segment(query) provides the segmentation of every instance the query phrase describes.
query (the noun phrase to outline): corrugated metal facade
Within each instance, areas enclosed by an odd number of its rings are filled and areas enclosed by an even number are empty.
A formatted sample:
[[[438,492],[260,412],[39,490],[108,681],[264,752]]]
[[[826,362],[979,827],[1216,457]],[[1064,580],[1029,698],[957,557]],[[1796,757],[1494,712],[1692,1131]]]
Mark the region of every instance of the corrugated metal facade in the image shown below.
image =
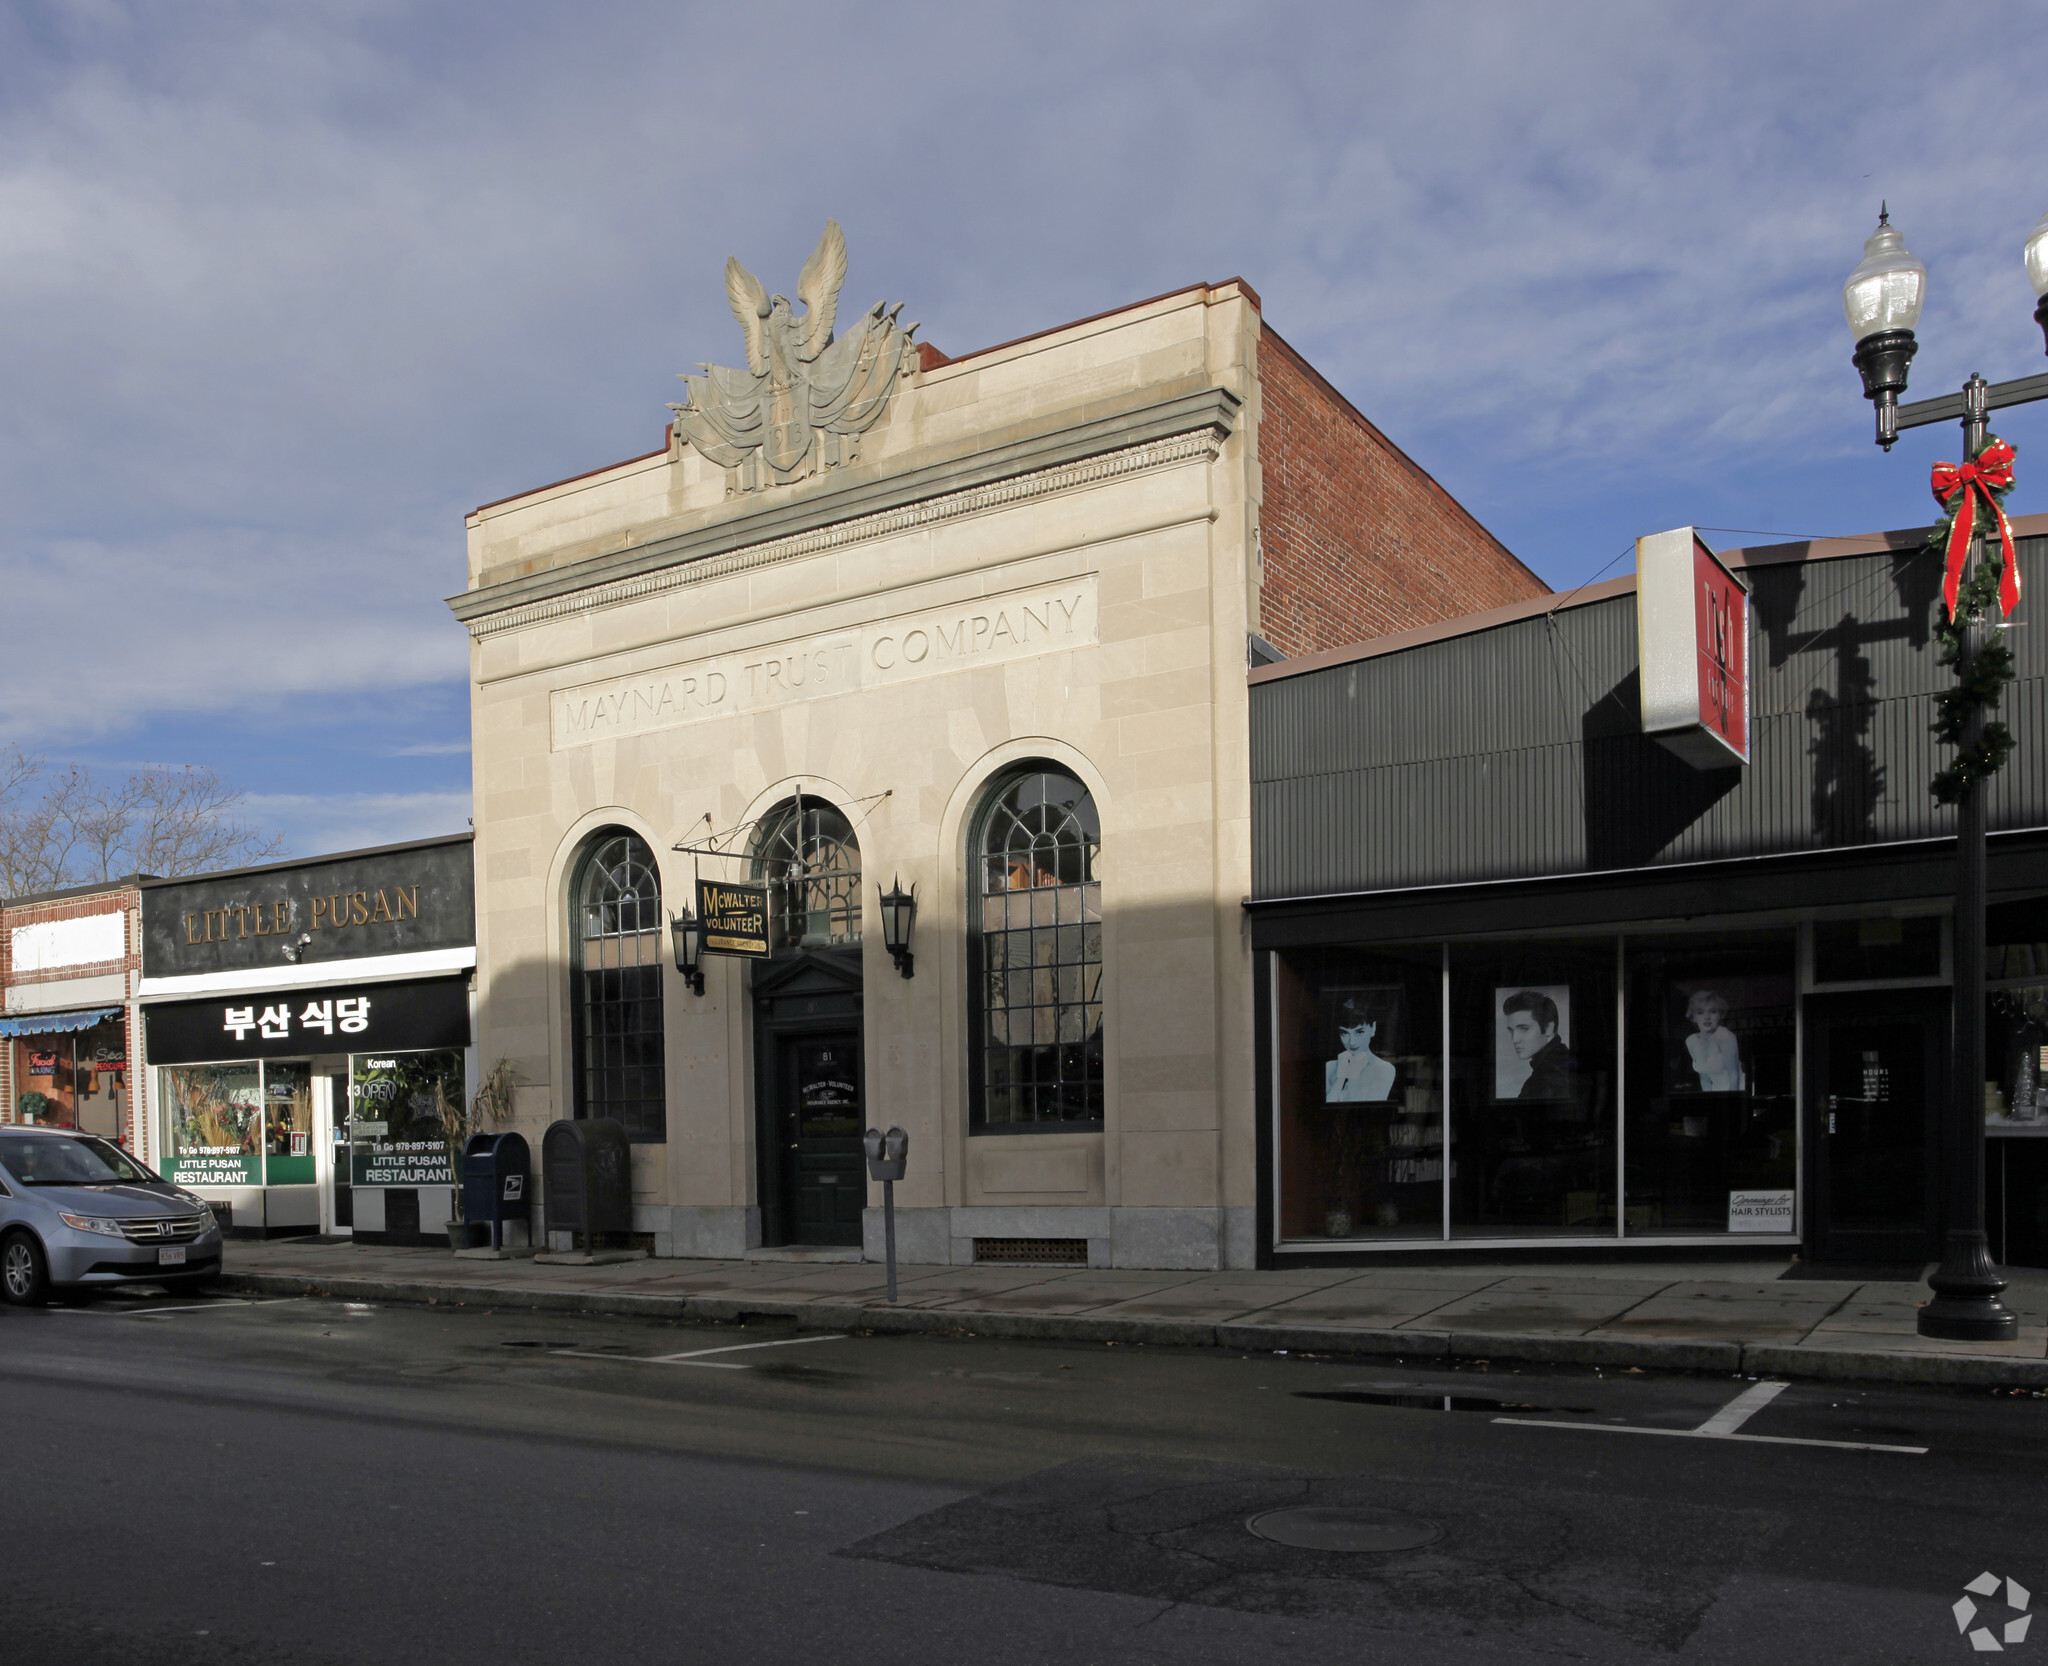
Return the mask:
[[[1699,772],[1639,733],[1635,599],[1632,593],[1251,687],[1255,898],[1263,900],[1550,876],[1871,845],[1952,834],[1953,814],[1932,801],[1928,783],[1944,752],[1930,736],[1934,694],[1951,680],[1928,640],[1939,607],[1939,562],[1915,550],[1751,566],[1752,749],[1747,768]],[[2020,742],[1990,794],[1993,830],[2048,826],[2048,638],[2034,623],[2048,599],[2033,597],[2011,634],[2020,673],[2003,713]],[[2048,537],[2020,541],[2021,569],[2041,585]]]

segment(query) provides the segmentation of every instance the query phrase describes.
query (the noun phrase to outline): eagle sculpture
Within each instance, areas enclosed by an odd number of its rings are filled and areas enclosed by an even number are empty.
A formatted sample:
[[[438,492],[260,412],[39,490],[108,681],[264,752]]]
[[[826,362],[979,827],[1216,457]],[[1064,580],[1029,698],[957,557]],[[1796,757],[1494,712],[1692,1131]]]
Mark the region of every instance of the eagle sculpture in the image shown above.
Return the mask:
[[[828,220],[818,245],[803,266],[797,285],[800,317],[783,294],[773,294],[734,257],[725,263],[726,292],[746,345],[746,369],[703,364],[701,376],[684,375],[688,401],[673,405],[677,442],[693,445],[704,458],[729,470],[729,492],[797,481],[853,460],[858,436],[880,419],[897,381],[913,365],[913,325],[898,328],[900,308],[878,302],[843,339],[834,336],[837,301],[848,268],[844,238],[838,223]]]

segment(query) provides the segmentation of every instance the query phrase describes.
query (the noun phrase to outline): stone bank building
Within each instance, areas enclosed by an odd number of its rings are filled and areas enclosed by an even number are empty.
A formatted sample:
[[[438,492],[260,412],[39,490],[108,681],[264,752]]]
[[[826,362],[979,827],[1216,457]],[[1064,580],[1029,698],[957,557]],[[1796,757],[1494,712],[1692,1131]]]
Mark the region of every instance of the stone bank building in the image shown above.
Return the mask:
[[[860,1129],[897,1124],[910,1134],[908,1178],[897,1187],[900,1250],[909,1261],[1060,1260],[1133,1267],[1247,1267],[1255,1262],[1256,1154],[1249,667],[1543,595],[1543,584],[1280,339],[1244,281],[1196,286],[954,358],[912,338],[890,310],[837,315],[845,247],[830,225],[789,304],[732,262],[726,272],[746,362],[692,377],[661,450],[482,507],[468,518],[468,588],[449,603],[472,634],[478,1063],[514,1066],[519,1125],[533,1138],[553,1118],[615,1116],[631,1134],[634,1223],[660,1254],[728,1257],[772,1246],[878,1246],[881,1224],[859,1155]],[[701,994],[677,966],[670,919],[697,909],[699,881],[766,887],[767,953],[704,956]],[[877,903],[898,886],[916,899],[907,955],[886,947]]]

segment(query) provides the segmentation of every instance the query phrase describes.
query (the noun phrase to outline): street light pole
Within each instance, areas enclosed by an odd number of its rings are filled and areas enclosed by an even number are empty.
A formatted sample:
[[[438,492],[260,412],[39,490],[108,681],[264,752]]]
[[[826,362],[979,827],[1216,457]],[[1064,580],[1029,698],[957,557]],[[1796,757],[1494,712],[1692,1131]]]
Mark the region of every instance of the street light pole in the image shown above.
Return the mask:
[[[1917,1333],[1937,1339],[2007,1341],[2017,1337],[2017,1317],[1998,1300],[2008,1284],[1990,1258],[1984,1206],[1984,1040],[1987,882],[1986,781],[1975,776],[1967,781],[1956,803],[1956,886],[1952,934],[1954,997],[1952,1081],[1943,1145],[1945,1235],[1941,1265],[1928,1281],[1935,1297],[1917,1311]],[[1974,374],[1964,388],[1965,459],[1974,463],[1984,450],[1987,435],[1986,382]],[[1959,681],[1967,679],[1993,628],[1974,608],[1965,626],[1965,657],[1956,668]],[[1986,718],[1984,705],[1974,704],[1967,715],[1958,751],[1967,754],[1983,745]],[[1971,539],[1967,573],[1975,574],[1985,553],[1982,530]]]
[[[1999,1301],[2007,1283],[1990,1258],[1984,1207],[1985,924],[1988,899],[1985,796],[1989,771],[1971,763],[1985,755],[1987,701],[1971,699],[1955,738],[1961,781],[1952,798],[1957,816],[1956,882],[1952,933],[1954,982],[1950,1087],[1941,1138],[1944,1235],[1942,1262],[1929,1281],[1934,1297],[1918,1310],[1918,1334],[1944,1340],[2007,1341],[2017,1337],[2017,1317]],[[1917,343],[1912,333],[1924,297],[1925,273],[1881,212],[1879,229],[1865,245],[1865,258],[1844,287],[1845,312],[1858,343],[1855,362],[1876,412],[1877,442],[1888,452],[1900,430],[1961,417],[1966,468],[1972,474],[1988,443],[1988,410],[2048,397],[2048,374],[1993,386],[1974,373],[1957,396],[1897,406]],[[1955,669],[1959,684],[1967,687],[1994,635],[1976,581],[1988,553],[1986,519],[1975,517],[1958,594],[1960,634]],[[2030,281],[2043,298],[2036,313],[2048,341],[2048,215],[2028,238],[2024,256]],[[1965,479],[1957,505],[1968,508],[1975,488]]]

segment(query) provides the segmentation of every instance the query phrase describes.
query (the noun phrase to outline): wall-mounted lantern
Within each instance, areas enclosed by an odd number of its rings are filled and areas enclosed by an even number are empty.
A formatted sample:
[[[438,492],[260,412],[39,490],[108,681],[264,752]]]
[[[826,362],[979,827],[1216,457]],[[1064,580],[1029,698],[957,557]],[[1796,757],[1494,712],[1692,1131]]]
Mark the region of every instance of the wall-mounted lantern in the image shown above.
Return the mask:
[[[677,969],[693,994],[702,997],[705,992],[705,978],[701,968],[705,935],[704,923],[687,909],[682,915],[671,915],[671,930]]]
[[[915,887],[908,893],[902,890],[899,877],[893,881],[891,890],[879,896],[884,942],[901,976],[907,979],[913,976],[914,959],[910,946],[916,908]]]

